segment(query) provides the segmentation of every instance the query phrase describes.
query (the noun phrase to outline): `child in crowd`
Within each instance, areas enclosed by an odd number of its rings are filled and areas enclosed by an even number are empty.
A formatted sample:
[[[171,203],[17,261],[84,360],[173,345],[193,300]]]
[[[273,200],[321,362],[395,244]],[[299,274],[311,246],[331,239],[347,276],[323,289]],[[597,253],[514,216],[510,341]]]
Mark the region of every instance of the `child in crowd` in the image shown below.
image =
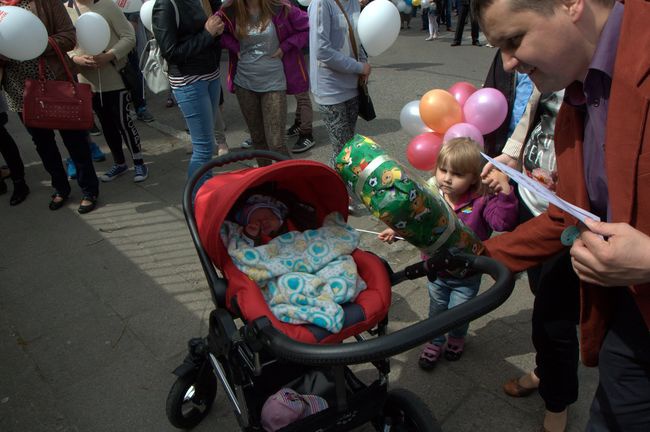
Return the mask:
[[[508,183],[508,177],[495,169],[489,173],[500,187],[500,193],[490,193],[481,181],[481,173],[483,162],[478,144],[469,138],[454,138],[447,142],[442,148],[438,157],[434,181],[444,199],[454,211],[460,220],[470,227],[481,240],[486,240],[491,235],[492,230],[503,231],[511,230],[516,226],[518,203],[513,190]],[[442,272],[435,281],[428,284],[430,300],[429,317],[461,304],[476,296],[478,292],[481,280],[481,274],[462,279],[453,278]],[[448,361],[458,361],[462,356],[469,322],[449,331],[447,340],[443,334],[425,345],[418,362],[422,369],[428,370],[434,367],[443,351],[445,343],[444,356]],[[378,234],[380,240],[390,243],[395,239],[395,231],[389,228]]]
[[[434,40],[438,38],[438,24],[437,20],[438,16],[438,7],[436,1],[431,1],[433,2],[428,3],[427,10],[428,8],[428,24],[429,36],[424,40],[429,41]]]

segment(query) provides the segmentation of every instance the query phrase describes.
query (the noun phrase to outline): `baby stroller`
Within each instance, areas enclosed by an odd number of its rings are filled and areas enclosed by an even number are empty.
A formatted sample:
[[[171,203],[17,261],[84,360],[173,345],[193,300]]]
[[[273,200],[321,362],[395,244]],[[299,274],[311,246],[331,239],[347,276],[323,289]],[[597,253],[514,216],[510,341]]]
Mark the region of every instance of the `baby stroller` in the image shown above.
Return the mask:
[[[210,289],[215,308],[210,314],[208,336],[189,340],[189,352],[184,361],[174,372],[177,378],[168,395],[166,410],[169,421],[178,428],[189,429],[197,425],[207,414],[215,398],[218,384],[223,388],[243,431],[262,431],[261,412],[266,399],[282,388],[290,388],[301,394],[316,394],[327,400],[327,408],[282,427],[280,431],[347,431],[369,422],[379,431],[440,431],[439,426],[427,406],[415,394],[403,389],[388,389],[389,357],[408,350],[458,325],[484,315],[504,302],[512,292],[514,281],[504,266],[489,258],[443,253],[394,273],[385,261],[371,253],[357,249],[352,254],[361,276],[368,286],[352,303],[343,305],[345,320],[343,329],[337,335],[312,325],[295,325],[282,322],[273,315],[256,284],[234,265],[219,234],[221,225],[241,195],[252,189],[267,185],[292,193],[297,200],[312,207],[319,222],[330,212],[337,211],[348,218],[348,195],[345,185],[335,171],[323,164],[307,160],[287,160],[281,155],[267,151],[254,150],[227,154],[205,165],[188,180],[183,197],[183,210]],[[452,268],[489,274],[496,281],[492,287],[474,299],[435,317],[389,334],[387,328],[392,285],[424,276],[435,277],[438,271]],[[242,169],[219,174],[204,183],[198,191],[192,205],[193,190],[201,176],[213,168],[255,158],[268,158],[276,162],[266,167]],[[356,376],[348,366],[362,363],[372,363],[378,371],[378,378],[368,385]],[[342,342],[353,337],[353,342]]]

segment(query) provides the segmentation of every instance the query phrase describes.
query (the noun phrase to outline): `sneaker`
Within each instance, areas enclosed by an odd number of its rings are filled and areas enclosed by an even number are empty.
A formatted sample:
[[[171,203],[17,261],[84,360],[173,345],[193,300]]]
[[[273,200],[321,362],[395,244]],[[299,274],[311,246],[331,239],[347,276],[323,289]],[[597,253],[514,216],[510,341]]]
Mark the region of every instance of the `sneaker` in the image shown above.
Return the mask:
[[[429,370],[433,369],[436,365],[441,355],[442,347],[438,345],[431,343],[426,343],[422,351],[418,360],[418,364],[420,368],[425,370]]]
[[[426,39],[425,37],[425,41],[431,41],[435,39],[436,38],[432,35],[428,36]]]
[[[287,130],[286,134],[288,138],[289,137],[300,135],[299,134],[299,125],[295,123]]]
[[[76,165],[74,163],[71,158],[67,158],[66,161],[66,169],[69,179],[76,179],[77,175]]]
[[[450,45],[453,47],[462,45],[461,44],[461,43],[457,41],[452,42]]]
[[[136,115],[138,120],[148,123],[154,121],[154,118],[152,114],[148,111],[146,107],[141,107],[143,108],[138,109]]]
[[[102,162],[106,160],[106,157],[99,147],[95,142],[91,142],[90,145],[92,160],[95,162]]]
[[[464,350],[464,346],[465,340],[464,338],[460,338],[448,337],[447,343],[444,355],[448,361],[456,361],[460,360]]]
[[[106,173],[100,176],[100,180],[104,182],[109,182],[113,180],[123,174],[128,170],[128,166],[125,164],[114,164]]]
[[[242,142],[240,146],[241,148],[248,149],[253,147],[252,139],[249,137]]]
[[[311,134],[307,135],[299,135],[297,140],[292,149],[292,153],[301,153],[306,151],[313,147],[315,143],[313,136]]]
[[[148,178],[148,169],[146,165],[144,164],[140,164],[142,165],[134,165],[134,181],[135,183],[142,182]]]
[[[480,42],[478,40],[474,40],[473,42],[472,40],[472,45],[477,46],[482,46]]]
[[[89,134],[92,136],[98,136],[102,134],[101,130],[97,127],[97,126],[93,121],[93,125],[89,131]]]

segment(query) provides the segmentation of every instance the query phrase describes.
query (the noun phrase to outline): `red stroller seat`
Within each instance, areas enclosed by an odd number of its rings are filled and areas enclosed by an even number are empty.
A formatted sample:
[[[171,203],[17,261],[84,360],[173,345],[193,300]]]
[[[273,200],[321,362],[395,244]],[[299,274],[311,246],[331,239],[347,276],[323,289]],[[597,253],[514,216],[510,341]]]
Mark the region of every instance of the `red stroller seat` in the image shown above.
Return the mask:
[[[342,305],[345,313],[344,327],[339,333],[334,334],[314,325],[296,325],[282,322],[275,317],[266,302],[259,287],[233,263],[220,236],[221,225],[240,196],[249,189],[272,182],[280,189],[291,192],[302,202],[315,208],[319,227],[327,214],[337,211],[347,219],[349,198],[344,183],[332,169],[321,163],[307,160],[290,160],[276,163],[265,167],[239,170],[217,175],[204,183],[197,193],[195,200],[195,214],[200,240],[211,260],[227,280],[226,303],[231,312],[242,317],[247,322],[266,315],[274,327],[293,339],[308,343],[335,343],[372,328],[387,315],[391,300],[391,283],[384,263],[373,254],[357,249],[352,254],[360,275],[367,284],[367,288],[359,294],[354,302]]]

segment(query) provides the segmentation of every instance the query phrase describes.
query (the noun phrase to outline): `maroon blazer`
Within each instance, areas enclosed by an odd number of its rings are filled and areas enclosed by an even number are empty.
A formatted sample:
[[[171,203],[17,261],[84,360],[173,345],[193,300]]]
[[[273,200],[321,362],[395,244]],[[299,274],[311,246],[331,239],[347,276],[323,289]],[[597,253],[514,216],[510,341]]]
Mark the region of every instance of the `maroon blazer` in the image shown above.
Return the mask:
[[[626,0],[624,14],[614,70],[609,105],[606,134],[605,154],[612,222],[628,223],[643,233],[650,235],[650,50],[640,48],[650,46],[650,2],[643,0]],[[485,241],[488,254],[505,263],[512,271],[520,271],[540,263],[561,250],[560,236],[565,227],[577,225],[578,221],[554,206],[550,206],[547,212],[521,225],[514,231]],[[584,125],[583,116],[579,110],[565,103],[561,108],[556,122],[555,141],[558,175],[557,192],[560,197],[583,208],[590,209],[583,164],[583,145]],[[582,360],[588,367],[597,365],[599,352],[611,314],[611,293],[622,288],[604,287],[581,283],[581,314],[580,321]],[[650,327],[650,283],[628,287],[634,298],[649,329]]]

